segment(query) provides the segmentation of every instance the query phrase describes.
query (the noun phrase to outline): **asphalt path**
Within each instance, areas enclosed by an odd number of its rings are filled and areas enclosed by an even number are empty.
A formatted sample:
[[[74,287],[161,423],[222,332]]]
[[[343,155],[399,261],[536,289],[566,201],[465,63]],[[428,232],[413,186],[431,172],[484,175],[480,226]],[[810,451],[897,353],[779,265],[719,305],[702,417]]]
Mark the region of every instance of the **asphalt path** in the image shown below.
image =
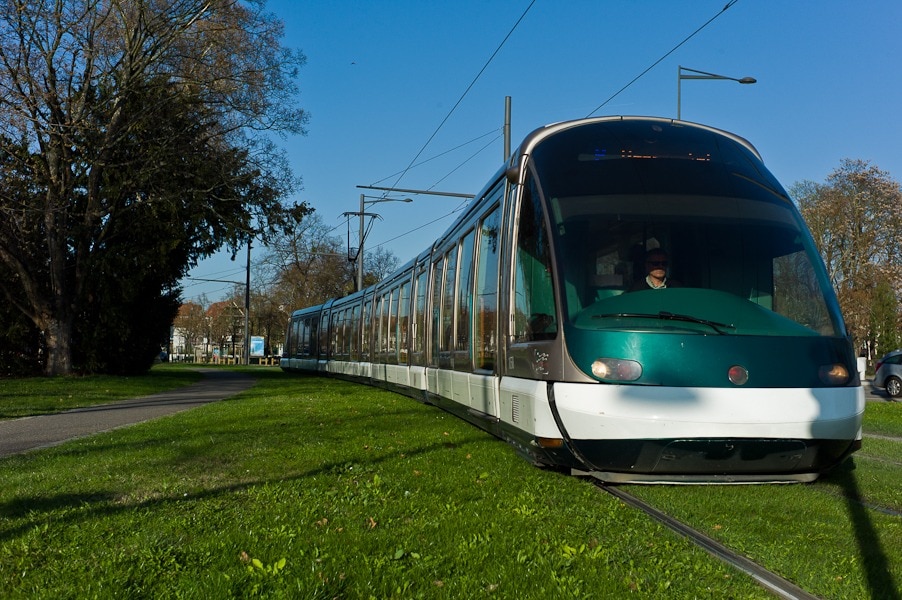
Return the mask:
[[[885,389],[874,386],[872,380],[868,379],[862,381],[862,387],[865,393],[865,397],[866,401],[884,401],[895,402],[900,400],[897,398],[891,398],[887,393]]]
[[[246,374],[212,369],[200,369],[205,378],[191,385],[165,392],[108,404],[86,407],[48,415],[29,417],[0,422],[0,457],[57,445],[66,441],[188,410],[205,404],[229,398],[252,386],[255,380]]]

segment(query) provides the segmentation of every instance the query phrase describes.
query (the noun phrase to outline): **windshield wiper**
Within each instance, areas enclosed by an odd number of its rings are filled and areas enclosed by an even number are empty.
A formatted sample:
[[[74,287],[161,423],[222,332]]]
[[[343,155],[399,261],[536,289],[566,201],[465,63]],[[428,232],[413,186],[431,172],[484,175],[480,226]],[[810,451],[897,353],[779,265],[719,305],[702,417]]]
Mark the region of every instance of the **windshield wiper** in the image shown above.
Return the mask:
[[[657,313],[612,313],[596,315],[592,315],[592,319],[612,318],[652,318],[656,319],[689,322],[705,325],[710,327],[722,336],[728,334],[720,328],[736,329],[734,325],[722,323],[695,317],[690,315],[678,314],[672,313],[668,311],[660,311]]]

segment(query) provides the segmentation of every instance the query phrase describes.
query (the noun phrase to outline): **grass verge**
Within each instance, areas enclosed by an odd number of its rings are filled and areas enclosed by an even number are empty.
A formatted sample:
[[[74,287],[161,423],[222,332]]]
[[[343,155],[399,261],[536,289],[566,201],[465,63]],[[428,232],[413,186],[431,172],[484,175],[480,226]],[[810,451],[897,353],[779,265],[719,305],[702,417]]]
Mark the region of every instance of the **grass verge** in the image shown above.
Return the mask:
[[[895,403],[869,402],[865,411],[863,448],[833,472],[809,485],[693,487],[630,487],[630,491],[673,516],[686,522],[823,598],[899,598],[902,586],[902,476],[902,406]],[[890,437],[869,437],[868,433]]]
[[[897,437],[902,437],[902,404],[895,402],[868,402],[866,408],[863,422],[863,426],[865,434],[872,434],[887,435]]]
[[[46,377],[11,379],[4,379],[0,388],[0,420],[54,413],[71,409],[108,403],[157,393],[194,383],[203,376],[197,371],[183,368],[157,367],[145,375],[127,377],[102,375]]]
[[[251,370],[261,381],[237,398],[144,424],[90,437],[46,450],[0,460],[0,589],[11,598],[235,598],[239,597],[336,598],[547,598],[654,597],[767,598],[768,594],[752,582],[630,508],[577,479],[532,467],[503,443],[449,415],[396,394],[339,381]]]

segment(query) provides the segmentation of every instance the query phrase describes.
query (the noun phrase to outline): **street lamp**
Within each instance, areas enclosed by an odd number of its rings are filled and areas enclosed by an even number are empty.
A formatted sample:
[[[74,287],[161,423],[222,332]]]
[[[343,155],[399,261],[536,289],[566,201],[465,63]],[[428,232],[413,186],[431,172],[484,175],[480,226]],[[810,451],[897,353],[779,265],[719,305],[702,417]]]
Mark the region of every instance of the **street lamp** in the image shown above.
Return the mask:
[[[357,291],[362,290],[363,286],[363,273],[364,243],[365,233],[364,228],[365,206],[385,202],[403,202],[408,203],[414,201],[410,198],[389,198],[373,196],[367,196],[360,193],[359,226],[359,246],[357,256]],[[372,200],[366,200],[366,198],[372,198]]]
[[[741,84],[753,84],[757,82],[756,78],[750,77],[736,78],[727,76],[719,75],[678,66],[678,83],[677,106],[677,120],[681,119],[681,83],[683,79],[692,80],[728,80],[735,81]],[[684,71],[693,74],[683,74]]]

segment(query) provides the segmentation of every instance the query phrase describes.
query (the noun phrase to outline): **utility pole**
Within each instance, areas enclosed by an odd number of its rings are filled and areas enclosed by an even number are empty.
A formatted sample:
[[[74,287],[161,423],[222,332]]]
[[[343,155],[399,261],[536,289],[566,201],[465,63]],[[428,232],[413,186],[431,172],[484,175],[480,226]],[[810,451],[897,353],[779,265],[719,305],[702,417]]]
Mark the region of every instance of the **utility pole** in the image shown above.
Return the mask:
[[[360,195],[359,214],[359,243],[357,255],[357,286],[356,291],[359,291],[363,289],[363,256],[364,237],[365,235],[364,226],[365,196],[362,192]]]
[[[511,151],[511,96],[505,96],[505,109],[503,130],[504,138],[503,158],[506,163],[510,157]]]
[[[378,218],[382,218],[378,214],[365,212],[365,207],[368,202],[364,201],[367,196],[360,194],[360,210],[357,212],[346,212],[342,215],[346,217],[355,216],[359,216],[359,245],[356,255],[357,264],[356,291],[363,289],[363,273],[364,243],[366,235],[365,226],[365,217]],[[402,201],[406,202],[413,201],[410,199],[377,199],[369,203],[384,201]],[[349,254],[350,256],[350,238],[349,240]],[[349,256],[348,260],[352,260]]]

